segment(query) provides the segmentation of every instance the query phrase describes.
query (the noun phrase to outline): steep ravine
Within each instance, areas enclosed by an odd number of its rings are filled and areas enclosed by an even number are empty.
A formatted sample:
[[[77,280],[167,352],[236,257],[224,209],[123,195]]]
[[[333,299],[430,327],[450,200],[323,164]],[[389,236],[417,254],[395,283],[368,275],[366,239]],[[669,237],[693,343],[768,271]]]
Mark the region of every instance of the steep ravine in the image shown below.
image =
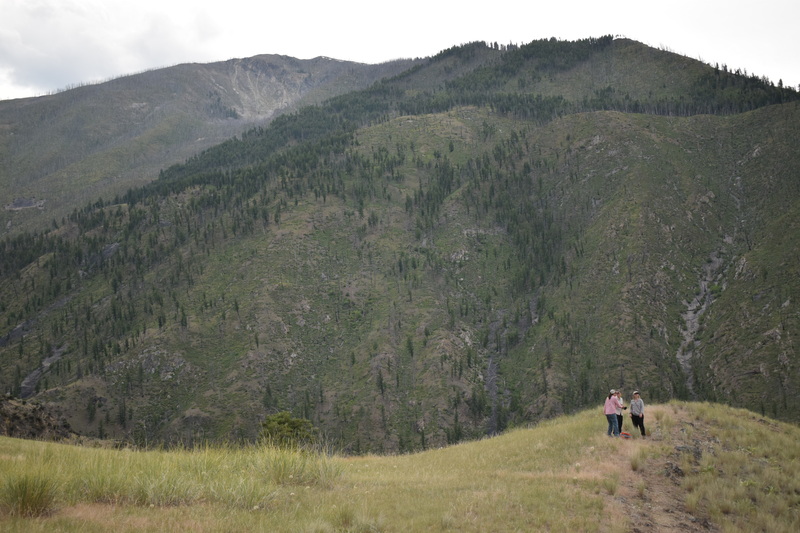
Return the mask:
[[[681,315],[685,326],[681,329],[682,341],[677,351],[676,356],[686,377],[687,390],[691,399],[696,399],[696,394],[694,388],[694,374],[692,366],[692,360],[695,348],[699,345],[698,333],[700,330],[702,317],[713,302],[713,292],[711,288],[721,280],[723,262],[716,251],[710,255],[709,260],[702,266],[698,290],[692,300],[682,302],[686,309]]]

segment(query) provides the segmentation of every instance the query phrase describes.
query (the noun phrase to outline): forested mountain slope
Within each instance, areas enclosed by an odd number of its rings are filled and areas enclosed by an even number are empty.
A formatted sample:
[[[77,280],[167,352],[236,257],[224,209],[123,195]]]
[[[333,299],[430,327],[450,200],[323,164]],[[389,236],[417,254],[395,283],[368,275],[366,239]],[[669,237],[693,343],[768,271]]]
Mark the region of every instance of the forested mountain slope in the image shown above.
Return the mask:
[[[284,409],[311,420],[334,442],[350,451],[407,450],[470,438],[600,402],[609,388],[642,389],[653,402],[676,398],[713,399],[793,420],[798,412],[798,374],[794,344],[798,323],[797,229],[800,109],[796,92],[624,40],[607,37],[574,42],[542,41],[502,49],[475,43],[451,48],[390,79],[277,118],[165,170],[152,183],[80,208],[45,232],[2,240],[0,294],[5,335],[0,338],[0,384],[5,390],[58,405],[76,431],[142,441],[255,438],[264,415]]]
[[[83,86],[41,97],[0,101],[0,226],[4,234],[16,234],[23,230],[39,231],[70,213],[75,207],[119,194],[153,180],[161,168],[180,162],[197,152],[298,107],[319,102],[334,95],[366,87],[379,78],[402,71],[414,63],[408,60],[372,65],[340,61],[324,57],[302,60],[276,55],[261,55],[256,57],[206,64],[184,64],[122,77],[104,83]]]

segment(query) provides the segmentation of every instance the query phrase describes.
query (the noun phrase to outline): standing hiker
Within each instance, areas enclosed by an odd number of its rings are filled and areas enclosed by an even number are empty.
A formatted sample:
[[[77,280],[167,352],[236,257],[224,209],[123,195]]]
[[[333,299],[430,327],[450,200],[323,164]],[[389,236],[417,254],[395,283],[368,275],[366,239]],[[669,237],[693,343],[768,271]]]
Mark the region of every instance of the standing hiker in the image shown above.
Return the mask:
[[[644,424],[644,404],[640,396],[639,390],[633,392],[633,399],[630,403],[630,413],[633,425],[639,428],[642,437],[646,437],[646,432]]]
[[[608,423],[608,431],[607,435],[610,436],[619,437],[620,432],[619,425],[616,413],[618,407],[622,407],[616,395],[616,391],[612,388],[605,402],[604,409],[604,414],[606,415]]]
[[[616,410],[616,414],[618,422],[619,431],[622,432],[623,428],[623,423],[624,419],[623,414],[623,410],[626,410],[628,408],[624,405],[624,401],[621,394],[621,390],[617,389],[616,392],[616,396],[619,402],[619,406]]]

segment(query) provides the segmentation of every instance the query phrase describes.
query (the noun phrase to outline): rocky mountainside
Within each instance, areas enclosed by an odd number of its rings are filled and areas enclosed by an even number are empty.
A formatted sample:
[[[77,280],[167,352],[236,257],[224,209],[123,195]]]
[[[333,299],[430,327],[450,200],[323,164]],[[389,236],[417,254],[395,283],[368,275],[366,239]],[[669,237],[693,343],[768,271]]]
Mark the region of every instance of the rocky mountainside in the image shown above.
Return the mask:
[[[12,398],[8,395],[4,395],[0,400],[0,435],[9,437],[44,440],[63,440],[76,436],[71,430],[68,424],[64,419],[49,412],[46,407],[40,404],[27,402]]]
[[[123,77],[99,84],[83,86],[48,96],[0,101],[0,206],[0,228],[4,234],[15,234],[22,230],[39,230],[62,218],[74,209],[103,198],[110,198],[156,179],[159,171],[256,125],[264,125],[276,116],[339,94],[366,87],[381,77],[397,73],[413,65],[412,61],[396,61],[378,65],[359,64],[322,57],[307,60],[275,55],[261,55],[254,57],[207,64],[184,64]]]

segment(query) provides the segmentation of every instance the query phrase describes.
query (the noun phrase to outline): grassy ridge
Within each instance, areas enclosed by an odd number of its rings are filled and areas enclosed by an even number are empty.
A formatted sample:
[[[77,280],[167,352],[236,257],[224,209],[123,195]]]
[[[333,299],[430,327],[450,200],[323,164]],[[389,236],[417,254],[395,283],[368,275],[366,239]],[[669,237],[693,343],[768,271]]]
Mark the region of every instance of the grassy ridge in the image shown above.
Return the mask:
[[[93,449],[4,438],[0,440],[0,471],[2,475],[0,526],[6,531],[102,531],[112,527],[118,531],[517,531],[521,530],[600,531],[613,526],[627,532],[638,526],[658,528],[713,526],[728,531],[792,531],[798,529],[800,429],[741,410],[705,403],[673,403],[648,407],[649,439],[610,439],[605,436],[605,420],[597,408],[546,422],[531,429],[517,429],[498,437],[410,455],[348,458],[264,447],[242,448],[215,447],[189,451],[147,451]],[[41,503],[25,508],[20,501]]]

